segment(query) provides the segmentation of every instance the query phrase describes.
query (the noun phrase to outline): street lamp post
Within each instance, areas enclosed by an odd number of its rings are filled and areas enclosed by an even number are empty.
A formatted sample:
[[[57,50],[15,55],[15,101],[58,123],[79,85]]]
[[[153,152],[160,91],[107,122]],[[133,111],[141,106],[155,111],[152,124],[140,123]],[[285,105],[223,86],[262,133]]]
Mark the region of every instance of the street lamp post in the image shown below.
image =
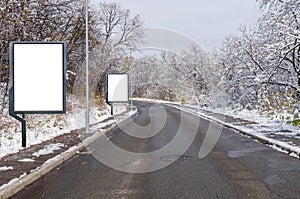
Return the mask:
[[[132,91],[132,78],[130,75],[130,101],[131,99],[130,104],[130,108],[131,112],[133,109],[133,105],[132,94],[133,96]],[[131,56],[132,48],[130,48],[130,52],[129,63],[129,72],[131,68]]]
[[[88,46],[89,48],[88,41],[88,0],[85,0],[85,6],[86,14],[85,18],[86,24],[85,23],[86,27],[86,133],[89,133],[89,119],[90,121],[89,112],[89,65],[89,51]]]

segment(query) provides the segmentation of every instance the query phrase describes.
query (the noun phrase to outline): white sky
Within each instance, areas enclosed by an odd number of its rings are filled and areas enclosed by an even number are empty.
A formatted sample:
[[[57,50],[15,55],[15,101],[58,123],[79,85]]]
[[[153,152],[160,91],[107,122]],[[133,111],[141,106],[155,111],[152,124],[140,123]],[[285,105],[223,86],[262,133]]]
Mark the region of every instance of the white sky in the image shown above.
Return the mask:
[[[190,37],[206,50],[211,50],[221,46],[226,36],[236,33],[241,25],[250,25],[255,23],[260,14],[255,0],[177,0],[109,0],[105,2],[113,2],[120,3],[125,8],[130,9],[132,14],[140,14],[141,17],[146,27],[155,27],[171,29],[178,31]],[[99,2],[102,0],[93,0],[93,2]]]

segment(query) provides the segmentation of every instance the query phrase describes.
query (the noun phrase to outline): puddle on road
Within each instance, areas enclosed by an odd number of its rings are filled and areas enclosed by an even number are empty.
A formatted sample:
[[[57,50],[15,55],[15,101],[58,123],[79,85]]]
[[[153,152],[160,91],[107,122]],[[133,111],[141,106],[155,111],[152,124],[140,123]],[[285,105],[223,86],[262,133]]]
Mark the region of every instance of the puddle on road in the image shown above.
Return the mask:
[[[263,182],[269,185],[273,185],[286,183],[286,181],[278,176],[279,175],[272,175],[265,177],[263,180]]]
[[[228,151],[227,156],[231,158],[237,158],[243,156],[247,155],[245,154],[253,153],[259,151],[265,150],[265,148],[263,147],[257,147],[253,148],[249,148],[241,150],[233,151]]]

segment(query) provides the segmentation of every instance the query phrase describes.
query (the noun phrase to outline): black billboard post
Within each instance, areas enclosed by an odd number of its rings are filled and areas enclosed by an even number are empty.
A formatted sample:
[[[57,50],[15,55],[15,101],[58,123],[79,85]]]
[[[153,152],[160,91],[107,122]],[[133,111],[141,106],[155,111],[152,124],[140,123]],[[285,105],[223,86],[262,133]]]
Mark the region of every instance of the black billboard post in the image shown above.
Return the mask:
[[[107,74],[106,83],[106,103],[110,105],[111,107],[111,115],[113,115],[113,103],[128,103],[129,101],[129,74],[125,73],[109,73],[111,74]]]
[[[9,115],[13,117],[22,123],[22,147],[26,147],[26,121],[25,114],[66,114],[66,42],[43,42],[19,41],[10,43],[10,77],[9,100]]]

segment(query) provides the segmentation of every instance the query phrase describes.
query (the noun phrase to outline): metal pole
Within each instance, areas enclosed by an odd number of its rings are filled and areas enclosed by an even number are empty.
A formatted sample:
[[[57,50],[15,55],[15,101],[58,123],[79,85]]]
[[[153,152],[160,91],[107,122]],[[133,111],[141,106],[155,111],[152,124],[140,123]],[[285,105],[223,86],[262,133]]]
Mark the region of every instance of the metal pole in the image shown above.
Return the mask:
[[[14,101],[13,102],[14,90],[12,86],[9,90],[9,115],[16,119],[22,123],[22,147],[26,147],[26,123],[25,114],[22,114],[22,117],[21,117],[18,115],[14,113],[13,107]],[[9,69],[12,70],[12,69],[13,68]],[[12,74],[11,72],[10,74]]]
[[[113,103],[111,103],[111,115],[113,115]]]
[[[133,106],[132,95],[132,79],[130,76],[129,80],[130,78],[130,97],[131,101],[130,104],[131,102],[130,108],[131,112],[133,110]],[[129,72],[131,68],[131,52],[132,48],[130,48],[130,52],[129,65]]]
[[[22,147],[26,147],[26,123],[25,114],[22,114],[22,120],[23,118],[22,125]]]
[[[89,112],[89,65],[88,67],[89,61],[89,54],[88,35],[89,37],[88,32],[88,0],[86,0],[85,10],[86,10],[86,28],[86,133],[89,133],[89,119],[90,121]]]

